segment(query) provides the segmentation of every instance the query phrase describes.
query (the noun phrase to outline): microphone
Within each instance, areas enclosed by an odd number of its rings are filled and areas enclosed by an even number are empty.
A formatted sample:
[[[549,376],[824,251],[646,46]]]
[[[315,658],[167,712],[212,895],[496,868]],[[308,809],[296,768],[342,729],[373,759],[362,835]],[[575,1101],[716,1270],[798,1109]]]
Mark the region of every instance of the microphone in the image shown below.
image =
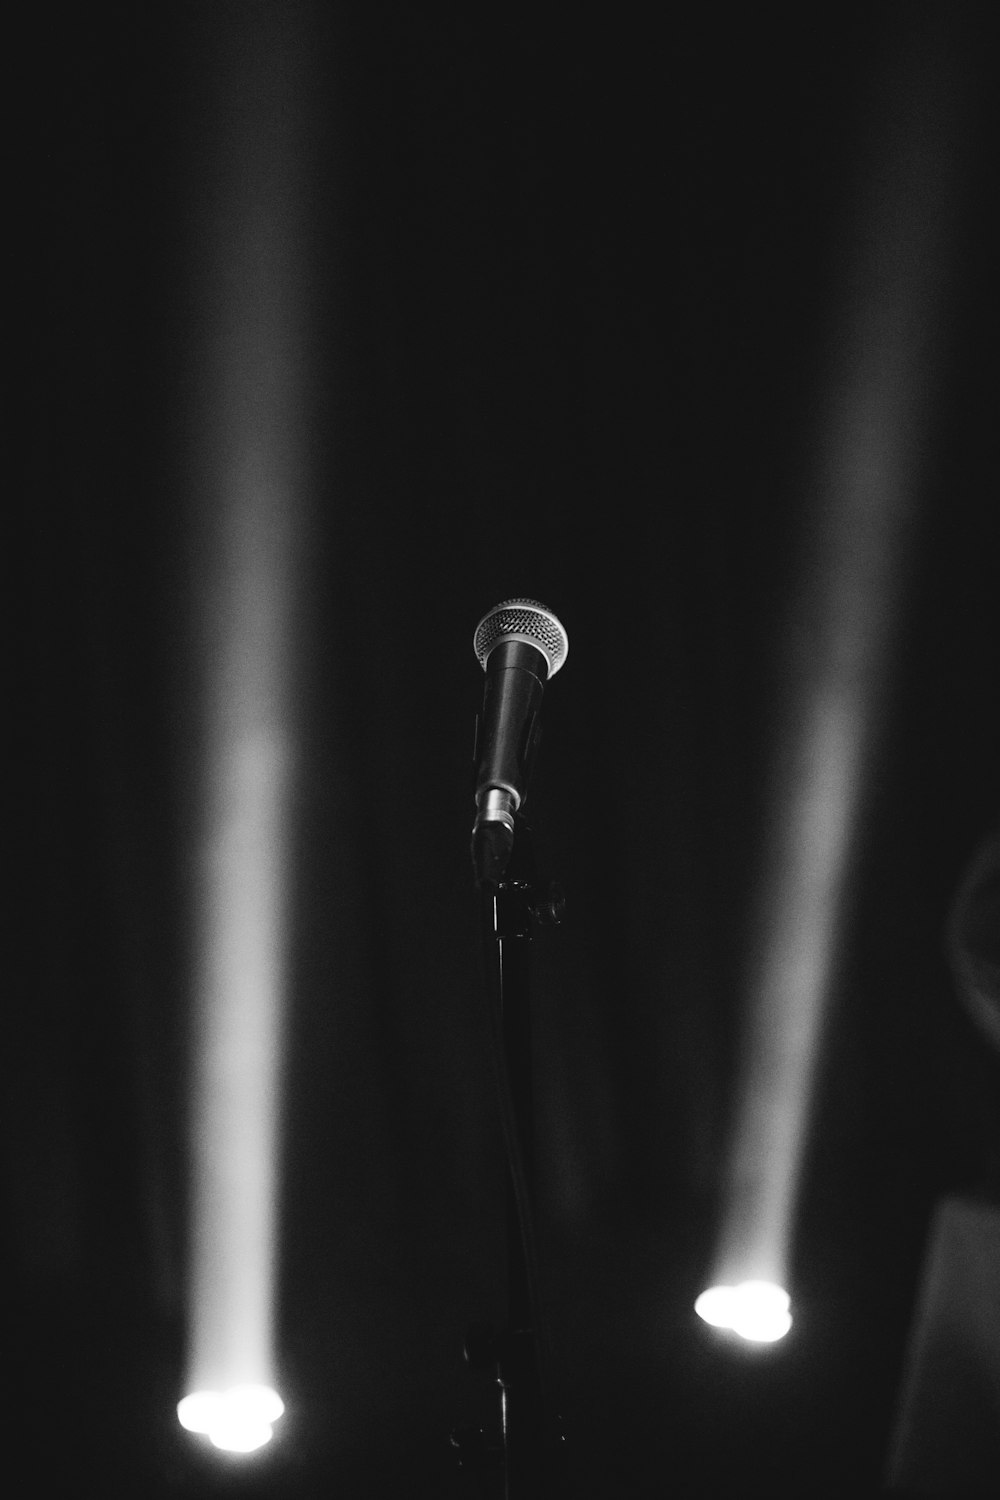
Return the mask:
[[[567,631],[550,609],[535,600],[518,598],[499,603],[481,619],[474,632],[473,649],[486,675],[483,710],[477,723],[475,800],[477,809],[472,834],[472,858],[477,884],[500,883],[514,845],[514,817],[525,798],[541,729],[539,712],[544,685],[565,662],[569,647]]]

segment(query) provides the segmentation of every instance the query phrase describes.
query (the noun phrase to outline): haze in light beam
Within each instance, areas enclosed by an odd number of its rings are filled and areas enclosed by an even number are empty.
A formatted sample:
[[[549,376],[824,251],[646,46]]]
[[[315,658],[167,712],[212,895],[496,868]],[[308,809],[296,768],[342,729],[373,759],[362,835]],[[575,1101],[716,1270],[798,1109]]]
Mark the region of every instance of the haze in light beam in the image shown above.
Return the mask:
[[[297,756],[296,681],[303,595],[308,593],[304,534],[310,482],[306,409],[309,239],[304,205],[309,157],[310,51],[306,7],[207,7],[193,33],[205,45],[192,66],[202,69],[192,96],[201,100],[193,158],[189,257],[195,313],[190,364],[200,377],[191,404],[190,505],[196,585],[196,651],[202,751],[190,1136],[192,1169],[188,1310],[188,1398],[215,1399],[209,1435],[219,1445],[246,1452],[268,1440],[271,1420],[233,1391],[272,1385],[289,869],[290,806]]]
[[[873,164],[856,221],[846,226],[846,287],[817,452],[819,463],[807,510],[811,523],[800,583],[787,623],[786,697],[772,793],[772,814],[760,885],[756,943],[748,981],[746,1031],[734,1120],[726,1202],[714,1279],[728,1288],[751,1279],[784,1284],[817,1058],[836,965],[853,850],[889,681],[921,478],[917,463],[927,455],[924,437],[949,260],[948,230],[954,207],[961,85],[931,38],[919,36],[901,57],[881,93],[873,131]]]

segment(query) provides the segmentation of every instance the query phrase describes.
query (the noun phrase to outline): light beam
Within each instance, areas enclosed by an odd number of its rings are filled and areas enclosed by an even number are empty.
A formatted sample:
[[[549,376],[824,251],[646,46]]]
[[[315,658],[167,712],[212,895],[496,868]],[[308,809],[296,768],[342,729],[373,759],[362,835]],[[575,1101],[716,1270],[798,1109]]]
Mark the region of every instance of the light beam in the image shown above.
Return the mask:
[[[201,747],[190,1134],[191,1171],[187,1391],[177,1411],[182,1424],[232,1452],[252,1452],[268,1441],[282,1405],[273,1388],[283,1048],[289,906],[290,818],[300,731],[296,710],[303,600],[308,594],[305,536],[310,474],[306,407],[309,235],[304,205],[308,183],[311,44],[307,6],[210,7],[195,25],[198,75],[190,230],[194,341],[190,364],[201,375],[191,399],[191,495]]]
[[[859,214],[847,227],[844,295],[818,446],[819,464],[807,501],[806,550],[786,626],[785,697],[755,926],[758,935],[748,974],[744,1049],[737,1089],[726,1195],[713,1284],[697,1307],[731,1314],[730,1289],[753,1283],[785,1284],[816,1069],[837,967],[853,859],[887,695],[919,499],[926,424],[949,261],[949,229],[954,210],[960,85],[935,37],[920,35],[903,49],[877,100],[870,174],[859,196]]]

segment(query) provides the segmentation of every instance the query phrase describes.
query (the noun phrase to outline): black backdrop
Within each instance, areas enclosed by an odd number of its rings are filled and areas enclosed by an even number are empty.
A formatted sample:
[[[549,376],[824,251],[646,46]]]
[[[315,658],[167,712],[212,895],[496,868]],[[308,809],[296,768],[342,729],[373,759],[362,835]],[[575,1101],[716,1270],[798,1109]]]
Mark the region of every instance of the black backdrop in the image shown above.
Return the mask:
[[[536,942],[541,1254],[576,1493],[861,1493],[878,1489],[931,1208],[944,1191],[995,1190],[996,1068],[956,1005],[943,953],[944,913],[997,804],[997,532],[994,490],[994,53],[961,7],[946,25],[923,5],[640,23],[635,19],[250,4],[50,18],[23,46],[15,165],[25,179],[11,311],[27,318],[26,419],[12,428],[28,545],[15,555],[16,725],[27,759],[11,801],[27,814],[8,1000],[6,1238],[18,1402],[11,1451],[26,1442],[44,1494],[72,1452],[81,1477],[145,1493],[468,1494],[447,1457],[447,1432],[488,1412],[489,1390],[460,1360],[466,1322],[502,1313],[502,1179],[468,862],[472,726],[483,684],[470,649],[475,620],[498,599],[525,593],[553,606],[570,631],[570,661],[546,695],[544,743],[531,800],[569,899],[565,924]],[[213,1464],[178,1430],[172,1408],[183,1389],[185,1121],[199,737],[194,711],[199,529],[189,473],[198,379],[205,100],[232,75],[263,17],[311,67],[307,369],[302,419],[313,449],[300,696],[306,732],[296,786],[278,1350],[287,1437],[253,1465]],[[754,895],[772,817],[787,613],[807,539],[803,518],[851,243],[854,203],[892,75],[915,36],[956,86],[955,204],[914,473],[915,539],[857,844],[793,1248],[796,1333],[774,1358],[721,1351],[692,1316],[718,1221]]]

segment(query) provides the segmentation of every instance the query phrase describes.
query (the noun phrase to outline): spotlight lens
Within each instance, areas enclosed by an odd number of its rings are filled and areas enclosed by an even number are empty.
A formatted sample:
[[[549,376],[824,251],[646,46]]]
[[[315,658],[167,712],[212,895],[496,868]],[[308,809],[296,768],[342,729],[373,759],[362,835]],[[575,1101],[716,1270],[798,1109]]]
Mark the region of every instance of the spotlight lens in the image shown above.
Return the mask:
[[[199,1433],[208,1433],[220,1414],[221,1398],[220,1393],[212,1391],[200,1391],[188,1395],[179,1402],[177,1412],[180,1423],[187,1430]]]
[[[775,1284],[759,1281],[746,1281],[734,1287],[718,1286],[707,1289],[696,1300],[695,1311],[705,1321],[714,1326],[728,1329],[749,1342],[774,1342],[783,1337],[791,1328],[790,1301],[787,1291]]]
[[[694,1305],[696,1313],[705,1321],[713,1326],[731,1329],[734,1310],[734,1289],[726,1286],[717,1286],[708,1289],[701,1293]]]
[[[260,1385],[245,1385],[232,1388],[227,1394],[227,1400],[233,1407],[252,1415],[269,1424],[277,1420],[284,1413],[284,1405],[279,1395],[271,1388]]]
[[[750,1281],[735,1287],[735,1308],[731,1326],[734,1332],[745,1339],[754,1342],[773,1342],[783,1337],[790,1329],[792,1320],[789,1311],[790,1297],[784,1289],[771,1283]]]
[[[268,1387],[256,1385],[246,1385],[232,1388],[224,1392],[204,1391],[190,1394],[177,1405],[178,1417],[183,1427],[190,1431],[207,1434],[214,1447],[231,1452],[252,1452],[266,1444],[273,1435],[272,1423],[282,1415],[285,1406],[277,1393]]]
[[[220,1420],[215,1423],[208,1434],[213,1446],[225,1451],[244,1453],[252,1452],[265,1445],[274,1436],[272,1427],[250,1412],[236,1408],[227,1408]]]

